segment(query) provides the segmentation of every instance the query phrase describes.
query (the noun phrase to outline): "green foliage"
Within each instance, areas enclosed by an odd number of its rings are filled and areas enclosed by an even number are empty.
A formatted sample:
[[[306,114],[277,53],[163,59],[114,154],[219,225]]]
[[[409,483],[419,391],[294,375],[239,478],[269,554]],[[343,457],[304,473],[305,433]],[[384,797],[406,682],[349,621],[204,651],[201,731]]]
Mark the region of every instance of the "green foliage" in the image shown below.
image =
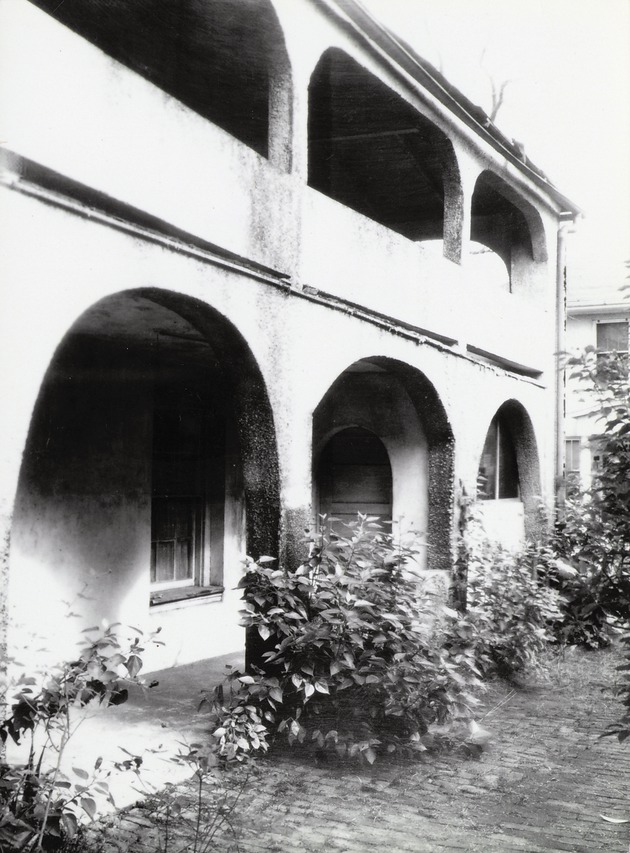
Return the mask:
[[[474,650],[478,667],[487,676],[496,674],[502,677],[510,677],[522,671],[540,669],[541,655],[553,640],[553,627],[562,618],[560,598],[549,582],[545,548],[537,543],[528,544],[521,552],[515,553],[487,540],[474,506],[466,508],[468,519],[463,531],[460,554],[465,553],[467,564],[467,611],[460,627],[464,639]]]
[[[289,743],[311,743],[318,749],[373,762],[380,751],[420,751],[455,724],[470,719],[480,685],[471,648],[446,641],[461,620],[457,613],[441,606],[425,590],[415,567],[416,549],[393,543],[372,517],[360,516],[358,521],[348,526],[348,536],[330,535],[311,542],[308,560],[292,574],[274,567],[269,557],[249,563],[241,585],[244,591],[244,625],[255,628],[270,649],[264,654],[265,671],[255,669],[247,674],[231,673],[228,694],[220,687],[208,698],[219,756],[240,761],[253,752],[265,751],[275,736],[286,737]]]
[[[567,573],[559,579],[559,585],[566,602],[566,617],[562,629],[563,639],[593,647],[603,646],[610,642],[611,628],[627,626],[630,616],[630,389],[627,360],[614,353],[597,353],[590,347],[580,356],[567,360],[573,378],[581,383],[585,397],[591,402],[598,417],[598,434],[591,439],[598,449],[601,465],[588,492],[575,495],[565,506],[553,544],[558,557],[575,569],[574,574]]]
[[[554,542],[556,551],[575,571],[560,579],[560,587],[566,602],[565,622],[562,630],[567,640],[595,647],[608,644],[614,632],[623,632],[621,640],[625,662],[618,668],[622,675],[616,690],[624,708],[621,718],[604,733],[622,741],[630,736],[630,388],[627,354],[599,353],[589,347],[583,354],[568,360],[567,365],[572,371],[572,378],[581,384],[585,398],[591,402],[598,419],[598,434],[591,437],[592,444],[597,447],[601,462],[590,490],[574,497],[566,506]]]
[[[21,674],[8,693],[7,703],[11,712],[0,725],[0,739],[3,745],[9,740],[28,746],[28,758],[22,766],[0,765],[0,846],[3,851],[22,850],[59,849],[65,840],[76,835],[82,814],[94,819],[99,798],[112,802],[107,781],[110,771],[104,770],[102,757],[90,768],[75,767],[69,772],[62,767],[64,751],[77,726],[76,711],[87,707],[120,705],[128,699],[128,684],[143,684],[139,677],[144,649],[139,631],[130,643],[123,643],[114,625],[90,638],[90,634],[98,629],[88,629],[86,638],[76,659],[49,669],[43,674]]]
[[[193,770],[193,780],[184,789],[169,787],[155,795],[145,806],[157,831],[156,850],[160,853],[169,853],[174,850],[180,853],[185,850],[191,853],[206,853],[217,848],[217,836],[223,833],[231,835],[238,850],[238,836],[232,820],[235,809],[248,784],[252,770],[222,774],[217,770],[216,744],[182,743],[180,751],[170,759],[180,765],[185,765]]]
[[[621,743],[630,737],[630,631],[626,631],[621,638],[621,644],[623,651],[623,663],[618,666],[617,670],[621,675],[618,685],[616,685],[615,692],[622,702],[623,708],[622,716],[613,724],[609,726],[602,736],[616,736]]]

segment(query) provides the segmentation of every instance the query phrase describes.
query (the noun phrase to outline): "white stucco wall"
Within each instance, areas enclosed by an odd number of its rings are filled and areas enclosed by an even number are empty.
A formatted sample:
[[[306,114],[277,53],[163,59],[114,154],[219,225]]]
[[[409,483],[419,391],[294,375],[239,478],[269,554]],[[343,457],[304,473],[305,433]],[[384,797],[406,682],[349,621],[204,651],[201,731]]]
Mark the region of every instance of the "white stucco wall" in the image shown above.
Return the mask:
[[[259,370],[273,413],[285,538],[289,515],[312,516],[312,453],[326,426],[313,437],[313,413],[337,378],[360,359],[384,358],[417,370],[433,386],[453,436],[454,468],[448,489],[475,491],[480,456],[490,420],[506,400],[516,400],[531,417],[541,471],[540,495],[549,503],[553,501],[555,264],[554,205],[531,181],[433,98],[378,64],[374,56],[307,3],[313,27],[295,19],[292,1],[278,0],[292,69],[292,174],[286,173],[23,0],[2,5],[3,45],[0,73],[1,137],[14,154],[0,199],[3,287],[0,317],[0,389],[6,412],[0,424],[0,512],[5,530],[9,528],[29,426],[45,376],[59,346],[75,322],[103,298],[150,287],[196,300],[222,315],[246,343]],[[548,259],[527,264],[513,293],[492,289],[477,280],[467,259],[467,232],[462,265],[446,260],[435,245],[414,243],[306,186],[306,86],[320,54],[330,45],[340,46],[427,114],[453,139],[469,203],[475,175],[490,166],[500,171],[540,212],[547,237]],[[149,669],[239,649],[244,639],[237,615],[239,597],[236,589],[244,548],[242,509],[227,503],[223,598],[148,607],[147,505],[121,505],[105,522],[96,499],[74,507],[67,496],[59,505],[43,501],[23,512],[11,546],[8,598],[12,611],[10,646],[38,633],[54,657],[64,653],[82,625],[101,615],[151,629],[160,625],[167,645],[149,656]],[[388,436],[393,416],[383,395],[373,389],[371,424],[382,434],[394,467],[394,512],[423,526],[430,511],[425,434],[419,419],[402,406],[395,414],[405,427]],[[19,157],[34,161],[43,171],[104,193],[119,212],[98,214],[76,186],[72,196],[21,179]],[[112,557],[109,573],[90,572],[90,553],[78,560],[90,529]],[[535,380],[469,353],[469,345],[541,373]],[[65,604],[89,580],[95,598],[76,618],[67,619]],[[126,204],[163,222],[162,235],[137,228]],[[252,262],[279,269],[286,279],[250,272]],[[188,232],[194,247],[174,243],[168,236],[175,228]],[[213,256],[212,245],[241,256],[231,263]],[[344,299],[365,308],[359,315]]]

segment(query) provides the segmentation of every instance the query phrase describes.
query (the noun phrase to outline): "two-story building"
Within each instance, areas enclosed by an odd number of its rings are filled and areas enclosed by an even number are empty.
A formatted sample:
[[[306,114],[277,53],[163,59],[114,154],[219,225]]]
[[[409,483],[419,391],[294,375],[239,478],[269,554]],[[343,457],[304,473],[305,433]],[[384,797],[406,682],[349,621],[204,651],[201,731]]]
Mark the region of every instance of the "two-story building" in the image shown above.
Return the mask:
[[[425,571],[448,579],[451,570],[460,493],[481,491],[488,529],[512,542],[539,523],[538,500],[553,505],[555,477],[562,468],[558,440],[560,394],[555,358],[563,297],[559,225],[578,211],[484,114],[353,0],[108,0],[11,0],[1,6],[0,94],[3,173],[0,197],[2,260],[0,514],[6,538],[4,629],[10,653],[26,643],[58,655],[77,639],[81,627],[106,619],[161,630],[166,645],[148,661],[155,668],[230,652],[242,646],[237,585],[244,555],[275,555],[290,568],[301,557],[303,532],[324,512],[346,519],[359,510],[393,520],[396,531],[419,530],[425,540]]]

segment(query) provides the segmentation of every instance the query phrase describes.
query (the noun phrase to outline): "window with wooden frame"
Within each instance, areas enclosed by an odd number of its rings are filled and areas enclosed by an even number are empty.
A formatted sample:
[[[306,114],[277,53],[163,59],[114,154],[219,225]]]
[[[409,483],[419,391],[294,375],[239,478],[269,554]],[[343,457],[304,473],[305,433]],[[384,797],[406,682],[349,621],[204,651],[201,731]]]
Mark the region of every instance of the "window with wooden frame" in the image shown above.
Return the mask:
[[[478,475],[478,495],[481,500],[515,499],[519,497],[519,479],[516,452],[509,429],[502,418],[495,416],[490,424],[483,450]]]
[[[627,320],[617,320],[613,321],[596,321],[597,376],[599,380],[605,382],[618,377],[619,372],[628,373],[629,324]]]
[[[152,485],[151,510],[151,556],[150,575],[152,604],[202,596],[218,592],[222,587],[222,553],[225,462],[224,458],[222,420],[212,411],[199,392],[185,388],[180,390],[160,389],[153,415]]]
[[[573,437],[565,439],[565,471],[566,475],[579,473],[580,469],[580,462],[581,440],[579,437]]]

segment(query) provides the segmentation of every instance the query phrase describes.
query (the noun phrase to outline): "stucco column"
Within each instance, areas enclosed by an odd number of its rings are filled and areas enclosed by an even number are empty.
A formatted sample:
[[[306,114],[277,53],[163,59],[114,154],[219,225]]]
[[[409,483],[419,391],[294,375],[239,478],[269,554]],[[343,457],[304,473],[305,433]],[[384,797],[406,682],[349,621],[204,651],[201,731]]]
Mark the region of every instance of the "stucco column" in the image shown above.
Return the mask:
[[[292,148],[293,102],[291,72],[288,58],[285,52],[278,51],[274,56],[269,71],[270,75],[269,86],[268,158],[271,163],[283,172],[290,172],[292,168]]]
[[[281,511],[280,564],[290,571],[295,569],[305,558],[307,551],[305,540],[308,531],[312,529],[314,518],[312,502],[312,417],[306,413],[301,419],[289,418],[277,426],[277,432],[281,478]]]
[[[472,200],[476,182],[480,172],[479,167],[467,154],[465,150],[458,148],[457,152],[460,174],[462,198],[461,219],[461,232],[462,236],[461,253],[461,262],[465,267],[470,249],[470,240],[472,220]]]

